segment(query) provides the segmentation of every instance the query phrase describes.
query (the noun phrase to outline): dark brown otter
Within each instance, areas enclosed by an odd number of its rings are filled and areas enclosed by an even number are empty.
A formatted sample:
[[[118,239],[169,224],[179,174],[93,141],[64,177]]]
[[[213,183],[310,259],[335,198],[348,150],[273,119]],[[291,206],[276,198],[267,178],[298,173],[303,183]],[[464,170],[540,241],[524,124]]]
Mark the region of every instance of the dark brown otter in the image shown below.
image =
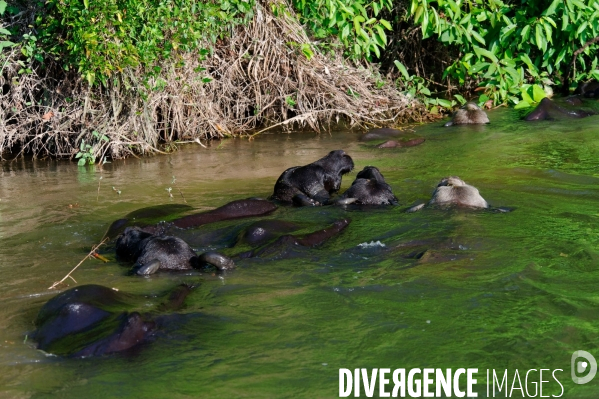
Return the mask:
[[[275,185],[272,199],[288,203],[293,203],[300,206],[314,206],[326,204],[330,198],[330,195],[338,191],[340,187],[343,175],[349,172],[353,169],[354,165],[352,158],[342,150],[331,151],[331,152],[324,157],[310,164],[303,166],[298,166],[287,169],[283,173],[278,179]]]

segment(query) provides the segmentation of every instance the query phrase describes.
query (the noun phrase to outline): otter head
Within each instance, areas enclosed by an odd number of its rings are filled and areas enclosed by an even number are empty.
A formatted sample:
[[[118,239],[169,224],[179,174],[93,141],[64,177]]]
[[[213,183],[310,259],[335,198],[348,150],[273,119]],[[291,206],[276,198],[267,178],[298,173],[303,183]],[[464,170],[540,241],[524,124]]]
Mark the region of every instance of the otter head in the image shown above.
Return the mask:
[[[441,180],[436,189],[430,202],[430,204],[443,206],[448,205],[454,205],[471,208],[488,208],[488,204],[480,194],[477,188],[467,184],[457,176],[451,176]]]
[[[444,178],[443,178],[439,183],[437,187],[448,186],[457,187],[466,185],[466,183],[458,177],[456,176],[452,176]]]
[[[328,174],[333,174],[342,175],[350,172],[354,167],[353,159],[342,150],[336,150],[332,151],[324,157],[314,163],[324,168]]]
[[[135,260],[141,252],[142,248],[141,242],[145,239],[152,236],[152,234],[144,231],[140,228],[135,226],[133,227],[127,227],[119,237],[117,238],[115,246],[117,256],[122,260],[131,261]]]
[[[462,108],[468,111],[481,111],[481,109],[477,104],[472,102],[467,102]]]
[[[356,179],[373,179],[380,183],[385,183],[384,178],[382,174],[379,169],[373,166],[366,166],[364,169],[357,174]]]

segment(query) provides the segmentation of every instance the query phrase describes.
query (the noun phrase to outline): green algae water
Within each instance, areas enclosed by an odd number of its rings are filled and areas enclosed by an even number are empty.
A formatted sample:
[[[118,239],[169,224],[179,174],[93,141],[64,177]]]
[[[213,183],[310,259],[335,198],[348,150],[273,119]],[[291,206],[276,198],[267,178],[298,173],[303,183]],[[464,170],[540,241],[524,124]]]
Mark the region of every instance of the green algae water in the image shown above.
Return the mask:
[[[543,397],[596,398],[599,394],[599,377],[584,385],[573,384],[570,374],[572,352],[584,349],[599,358],[599,117],[559,122],[524,123],[511,109],[490,112],[491,125],[443,128],[441,123],[414,127],[415,133],[426,138],[424,145],[405,149],[377,149],[370,143],[359,142],[360,133],[346,132],[261,135],[254,140],[234,139],[212,144],[208,149],[190,145],[171,155],[118,161],[99,167],[78,167],[72,162],[19,160],[1,164],[0,193],[0,398],[98,398],[115,397],[138,398],[331,398],[339,396],[339,369],[374,368],[477,368],[475,391],[487,398],[487,369],[509,374],[507,384],[512,387],[516,369],[532,397],[543,373]],[[112,221],[138,209],[161,204],[188,204],[199,210],[211,209],[235,199],[270,196],[277,177],[288,167],[310,163],[336,149],[343,149],[352,156],[357,168],[343,179],[342,192],[366,164],[379,167],[402,206],[365,211],[349,207],[281,208],[265,218],[298,222],[305,232],[317,230],[341,218],[352,219],[348,228],[329,242],[287,260],[275,256],[237,261],[238,269],[221,277],[206,273],[158,274],[148,278],[126,276],[127,268],[114,260],[114,254],[107,250],[108,263],[87,259],[66,283],[70,286],[93,283],[148,297],[148,308],[155,297],[182,282],[199,285],[163,332],[133,354],[67,360],[43,354],[27,338],[40,307],[58,291],[46,289],[67,274],[101,238]],[[415,213],[404,213],[409,206],[428,199],[440,179],[454,174],[478,188],[491,206],[513,208],[512,213],[428,209]],[[219,223],[196,231],[232,228],[258,219]],[[511,397],[523,397],[517,382]],[[201,249],[222,248],[222,242]]]

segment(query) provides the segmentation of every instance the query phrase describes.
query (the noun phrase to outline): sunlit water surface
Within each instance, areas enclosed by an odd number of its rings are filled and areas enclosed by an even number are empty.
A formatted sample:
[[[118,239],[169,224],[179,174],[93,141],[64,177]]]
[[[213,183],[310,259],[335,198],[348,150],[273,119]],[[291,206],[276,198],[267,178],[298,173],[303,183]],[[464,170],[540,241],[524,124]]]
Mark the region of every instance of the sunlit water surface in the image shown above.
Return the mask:
[[[99,167],[79,167],[72,161],[19,160],[0,164],[0,397],[59,397],[63,398],[148,397],[155,398],[228,397],[337,397],[339,368],[478,368],[478,397],[486,397],[486,369],[510,370],[510,384],[514,370],[556,369],[567,398],[596,398],[599,392],[599,377],[586,385],[574,385],[570,377],[571,352],[582,349],[599,356],[599,117],[561,122],[524,123],[512,110],[490,111],[490,126],[441,128],[438,123],[413,128],[427,139],[423,145],[406,149],[374,149],[373,144],[360,142],[358,132],[265,134],[252,141],[235,139],[212,143],[208,149],[189,145],[170,155],[118,161]],[[276,178],[288,167],[310,163],[334,149],[344,149],[354,158],[356,170],[344,178],[342,190],[349,187],[357,172],[367,165],[379,166],[402,206],[368,211],[337,208],[281,208],[268,218],[296,221],[312,232],[343,216],[353,221],[341,235],[300,257],[289,259],[253,259],[238,262],[238,269],[220,278],[209,273],[159,274],[149,278],[131,277],[108,251],[109,263],[88,259],[73,275],[78,284],[94,283],[152,297],[182,282],[200,284],[164,333],[135,354],[76,360],[45,356],[26,337],[41,306],[57,292],[47,288],[73,268],[102,237],[111,221],[139,208],[185,200],[196,209],[211,209],[234,199],[270,196]],[[429,198],[438,180],[455,174],[476,187],[492,206],[516,208],[510,213],[427,210],[411,214],[404,212],[411,205]],[[560,388],[547,372],[543,395],[559,395]],[[419,260],[406,257],[413,248],[428,251]],[[385,245],[366,248],[358,245],[375,241]],[[217,227],[235,226],[247,221],[233,221]]]

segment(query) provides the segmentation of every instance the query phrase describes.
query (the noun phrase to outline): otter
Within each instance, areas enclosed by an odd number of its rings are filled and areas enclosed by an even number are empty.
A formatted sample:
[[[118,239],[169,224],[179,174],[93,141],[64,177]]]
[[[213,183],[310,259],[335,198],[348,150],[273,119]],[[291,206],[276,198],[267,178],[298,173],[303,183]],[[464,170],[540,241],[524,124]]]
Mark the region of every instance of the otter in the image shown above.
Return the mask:
[[[551,120],[563,118],[583,118],[591,115],[591,113],[581,109],[567,109],[557,104],[548,98],[543,98],[535,109],[525,117],[525,121]],[[575,104],[576,100],[569,100]]]
[[[454,176],[442,179],[438,185],[429,204],[432,205],[444,206],[449,205],[457,205],[462,207],[477,208],[487,208],[490,206],[479,193],[478,189],[466,183],[458,177]]]
[[[130,350],[147,341],[159,328],[166,316],[156,317],[152,314],[142,314],[130,310],[136,303],[140,309],[146,304],[147,298],[124,293],[99,285],[82,285],[68,290],[52,298],[41,308],[35,321],[36,330],[31,334],[31,338],[37,342],[37,348],[49,353],[60,356],[77,357],[97,356]],[[178,310],[193,287],[181,285],[167,293],[166,301],[154,308],[155,312]]]
[[[269,257],[272,258],[287,258],[291,257],[297,252],[302,249],[316,247],[323,244],[327,241],[341,232],[349,225],[350,220],[346,219],[336,220],[332,225],[320,230],[301,236],[288,234],[281,236],[273,242],[267,244],[260,248],[238,254],[239,258]]]
[[[243,231],[238,240],[238,243],[246,243],[252,246],[261,245],[275,238],[280,234],[290,233],[294,231],[299,230],[301,226],[292,222],[277,220],[264,220],[255,222],[250,225]]]
[[[574,92],[574,95],[581,95],[588,98],[595,98],[599,97],[599,82],[596,80],[592,80],[588,82],[579,82],[577,87]]]
[[[342,150],[332,151],[324,157],[308,165],[292,167],[284,171],[275,184],[274,191],[271,199],[287,203],[292,203],[299,206],[311,206],[326,205],[330,198],[330,195],[338,191],[340,187],[343,175],[350,172],[354,166],[353,159]]]
[[[194,208],[186,205],[169,204],[143,208],[130,213],[123,218],[115,221],[111,224],[104,236],[113,239],[134,223],[145,231],[152,234],[164,234],[174,227],[181,229],[189,229],[212,223],[228,220],[267,215],[278,209],[276,205],[264,199],[249,198],[247,199],[235,200],[215,209],[176,218],[175,217],[184,212],[188,212]],[[166,220],[168,221],[155,224],[158,220]]]
[[[336,202],[339,204],[347,204],[352,203],[366,205],[398,205],[398,201],[392,191],[390,185],[386,183],[382,174],[379,169],[373,166],[366,166],[363,170],[358,173],[351,187],[342,194],[341,198]]]
[[[456,111],[451,121],[446,123],[444,126],[449,126],[461,124],[486,124],[490,123],[487,115],[484,110],[483,110],[474,103],[472,102],[468,102],[463,106]]]
[[[378,148],[404,148],[416,146],[424,143],[425,139],[421,137],[411,139],[407,140],[398,140],[400,141],[393,140],[389,140],[375,147]]]
[[[146,275],[153,274],[160,270],[175,271],[202,267],[208,264],[215,266],[220,270],[234,269],[234,262],[226,256],[213,252],[208,252],[198,257],[191,247],[183,239],[172,236],[158,236],[147,232],[138,227],[127,227],[123,233],[116,240],[116,253],[118,258],[124,261],[136,262],[131,272],[138,275]]]
[[[364,141],[370,141],[397,137],[405,135],[407,132],[390,128],[376,128],[378,129],[373,129],[369,131],[359,138]]]
[[[455,206],[476,209],[485,209],[489,208],[487,201],[482,197],[476,188],[466,183],[458,177],[452,176],[442,179],[439,183],[433,194],[432,199],[426,204],[420,204],[409,209],[408,212],[414,212],[422,209],[425,205],[443,207]]]

